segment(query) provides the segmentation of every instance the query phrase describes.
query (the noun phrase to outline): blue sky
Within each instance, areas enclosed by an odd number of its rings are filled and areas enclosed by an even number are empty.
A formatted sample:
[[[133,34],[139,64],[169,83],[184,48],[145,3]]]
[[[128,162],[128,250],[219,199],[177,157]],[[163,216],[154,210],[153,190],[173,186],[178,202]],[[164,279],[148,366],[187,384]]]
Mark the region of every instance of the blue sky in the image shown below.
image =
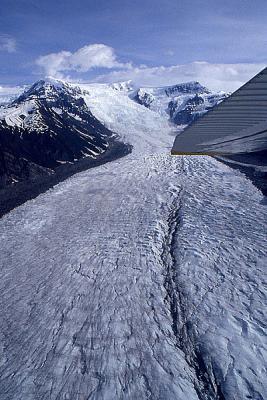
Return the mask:
[[[29,83],[49,74],[68,79],[88,81],[93,80],[104,81],[134,79],[143,84],[172,84],[178,81],[206,78],[206,83],[214,87],[222,85],[222,89],[229,89],[247,79],[267,63],[267,0],[186,0],[45,0],[1,0],[0,15],[0,85],[9,85]],[[227,86],[229,79],[231,83]]]

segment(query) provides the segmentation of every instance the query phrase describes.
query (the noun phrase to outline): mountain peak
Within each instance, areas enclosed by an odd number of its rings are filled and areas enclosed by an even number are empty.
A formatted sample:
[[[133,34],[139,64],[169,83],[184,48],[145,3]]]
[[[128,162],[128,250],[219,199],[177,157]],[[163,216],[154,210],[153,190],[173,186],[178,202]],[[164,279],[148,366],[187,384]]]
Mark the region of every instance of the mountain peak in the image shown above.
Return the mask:
[[[168,95],[178,93],[184,94],[189,93],[211,93],[211,91],[197,81],[188,81],[190,82],[179,83],[175,85],[164,87],[165,93]]]
[[[47,77],[37,81],[28,88],[20,95],[16,101],[20,102],[24,100],[35,96],[39,98],[42,97],[47,98],[52,96],[50,95],[58,95],[58,93],[64,89],[65,91],[69,91],[72,89],[68,82],[55,78],[51,77]]]
[[[118,91],[128,92],[133,90],[134,86],[132,80],[127,80],[129,81],[116,82],[110,85],[112,88]]]
[[[44,87],[54,87],[55,89],[60,88],[61,88],[67,85],[68,87],[68,83],[62,80],[55,78],[48,76],[50,77],[46,77],[40,80],[39,80],[32,85],[29,90],[38,90]]]

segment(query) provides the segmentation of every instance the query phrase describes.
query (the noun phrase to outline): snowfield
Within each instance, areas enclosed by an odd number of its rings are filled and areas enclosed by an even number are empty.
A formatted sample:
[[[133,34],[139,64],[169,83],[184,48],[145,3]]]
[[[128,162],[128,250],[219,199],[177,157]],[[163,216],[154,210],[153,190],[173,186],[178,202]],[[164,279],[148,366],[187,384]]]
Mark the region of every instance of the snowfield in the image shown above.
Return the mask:
[[[156,112],[152,111],[130,99],[127,92],[119,91],[109,85],[103,84],[84,84],[79,86],[84,92],[83,97],[89,109],[98,120],[102,122],[111,130],[119,134],[122,140],[133,145],[136,155],[145,154],[157,152],[162,149],[169,149],[171,141],[175,136],[179,128],[172,126],[168,121],[166,117],[163,117]],[[169,138],[172,134],[173,138]]]
[[[133,152],[124,158],[75,175],[47,192],[17,208],[0,220],[1,253],[0,400],[33,400],[40,399],[63,400],[102,399],[109,400],[126,399],[193,400],[214,399],[241,400],[245,399],[262,400],[267,398],[266,359],[266,280],[265,276],[267,203],[262,195],[243,174],[207,157],[173,157],[169,155],[174,136],[173,128],[160,116],[133,102],[125,94],[113,95],[112,88],[105,90],[100,86],[86,89],[86,101],[93,114],[133,146]]]

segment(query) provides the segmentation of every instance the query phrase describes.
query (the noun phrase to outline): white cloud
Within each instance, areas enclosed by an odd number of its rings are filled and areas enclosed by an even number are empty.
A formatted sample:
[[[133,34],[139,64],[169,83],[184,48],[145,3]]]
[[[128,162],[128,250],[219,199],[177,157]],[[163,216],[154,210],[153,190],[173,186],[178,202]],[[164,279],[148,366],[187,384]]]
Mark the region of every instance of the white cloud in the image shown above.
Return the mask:
[[[0,86],[0,96],[11,95],[17,94],[19,91],[23,90],[24,86]]]
[[[3,104],[7,103],[14,98],[18,96],[25,90],[26,86],[0,86],[0,105]]]
[[[9,53],[14,53],[16,50],[16,40],[12,37],[6,34],[0,34],[0,51],[5,51]]]
[[[266,66],[265,64],[254,64],[250,63],[238,64],[214,64],[201,61],[203,62],[195,62],[167,67],[163,66],[151,67],[144,67],[146,66],[132,68],[127,70],[115,71],[99,76],[96,80],[98,82],[113,82],[126,80],[130,79],[139,86],[161,86],[170,85],[182,82],[197,80],[202,84],[213,90],[218,90],[231,91],[235,90],[243,84]]]
[[[61,51],[57,53],[51,53],[47,55],[41,56],[36,60],[36,64],[42,68],[47,75],[60,76],[62,77],[62,73],[69,71],[86,72],[94,68],[122,68],[127,69],[131,67],[130,64],[118,62],[113,48],[110,47],[103,44],[91,44],[83,47],[74,52],[65,51]]]
[[[96,68],[106,68],[110,70],[106,73],[97,76],[93,81],[97,82],[110,83],[118,81],[132,80],[138,86],[166,86],[188,81],[198,81],[212,90],[234,91],[267,65],[259,63],[214,64],[203,61],[196,61],[191,63],[168,66],[159,66],[149,67],[145,65],[134,66],[130,63],[123,63],[119,62],[113,48],[103,44],[91,44],[83,47],[74,52],[66,51],[62,51],[41,56],[36,61],[36,63],[46,75],[50,75],[71,80],[74,78],[66,75],[75,72],[79,72],[83,73]],[[170,48],[168,54],[173,54]]]

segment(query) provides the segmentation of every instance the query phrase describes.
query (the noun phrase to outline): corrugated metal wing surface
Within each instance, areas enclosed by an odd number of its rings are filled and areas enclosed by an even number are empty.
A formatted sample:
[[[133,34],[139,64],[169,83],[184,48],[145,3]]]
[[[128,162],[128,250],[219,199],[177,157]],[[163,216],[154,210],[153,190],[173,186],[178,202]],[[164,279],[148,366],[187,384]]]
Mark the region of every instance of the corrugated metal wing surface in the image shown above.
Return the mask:
[[[258,74],[230,96],[199,119],[191,124],[181,133],[176,138],[172,150],[172,154],[176,155],[181,154],[231,154],[251,152],[267,149],[267,68],[266,68]]]

